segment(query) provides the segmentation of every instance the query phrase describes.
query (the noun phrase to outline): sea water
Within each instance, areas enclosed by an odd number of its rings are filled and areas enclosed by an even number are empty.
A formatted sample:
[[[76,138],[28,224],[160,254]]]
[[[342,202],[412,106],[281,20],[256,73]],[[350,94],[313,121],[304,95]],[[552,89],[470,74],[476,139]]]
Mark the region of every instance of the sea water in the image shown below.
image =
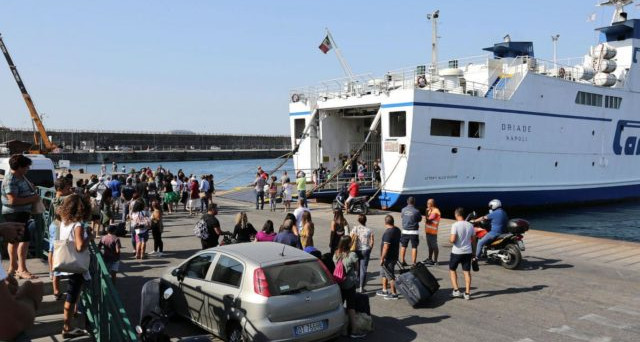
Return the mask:
[[[512,214],[528,220],[533,229],[621,240],[640,242],[640,202],[627,202],[604,205],[579,207],[568,209],[546,209],[542,211],[526,211]],[[128,172],[133,168],[137,170],[143,167],[149,167],[155,170],[159,165],[175,174],[180,168],[187,175],[193,174],[197,176],[213,173],[217,190],[230,189],[251,184],[255,178],[258,165],[268,172],[280,163],[281,159],[250,159],[248,160],[228,160],[194,161],[152,163],[128,163],[118,164],[118,172],[121,172],[123,165]],[[102,166],[98,164],[89,165],[72,165],[73,169],[85,168],[86,173],[99,174]],[[289,160],[275,175],[280,179],[284,170],[288,171],[290,178],[294,179],[293,162]],[[106,164],[107,172],[110,173],[112,165]],[[504,205],[508,213],[508,202]]]

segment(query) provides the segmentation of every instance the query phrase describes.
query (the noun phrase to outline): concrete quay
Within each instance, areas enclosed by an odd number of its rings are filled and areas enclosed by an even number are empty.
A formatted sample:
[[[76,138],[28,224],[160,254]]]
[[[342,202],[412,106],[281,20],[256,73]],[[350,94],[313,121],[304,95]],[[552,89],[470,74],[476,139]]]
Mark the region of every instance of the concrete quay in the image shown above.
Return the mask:
[[[442,220],[439,236],[440,264],[430,268],[442,287],[426,305],[414,309],[402,298],[393,302],[374,295],[380,289],[379,270],[379,247],[374,248],[369,266],[367,292],[370,296],[371,309],[376,330],[366,337],[365,341],[487,341],[491,340],[528,342],[553,341],[638,341],[640,334],[640,244],[563,234],[536,231],[535,227],[525,235],[526,249],[520,269],[511,271],[497,265],[480,263],[480,271],[473,274],[471,301],[450,298],[451,288],[447,266],[451,245],[448,241],[449,229],[453,221]],[[138,322],[140,290],[143,283],[164,273],[168,267],[191,255],[200,248],[199,240],[193,236],[192,229],[197,220],[181,211],[165,217],[165,256],[136,261],[133,257],[129,238],[123,238],[123,263],[116,285],[132,322]],[[276,212],[254,210],[254,204],[216,197],[215,201],[220,205],[219,219],[224,230],[232,230],[235,213],[246,210],[251,223],[259,230],[268,218],[278,226],[284,218],[282,207]],[[316,229],[314,240],[320,250],[327,251],[332,214],[329,205],[312,203],[311,207]],[[202,330],[183,320],[177,320],[169,326],[169,332],[175,337],[203,334]],[[375,232],[376,246],[379,246],[383,230],[384,211],[375,211],[368,216],[368,224]],[[417,260],[425,259],[427,252],[426,241],[422,235]],[[35,271],[42,270],[40,261],[34,260],[29,263]],[[347,219],[351,225],[356,222],[356,216],[348,214]],[[389,213],[400,225],[400,213]],[[150,240],[148,251],[154,244]],[[46,277],[46,273],[39,273],[41,277]],[[463,283],[461,273],[458,280]]]

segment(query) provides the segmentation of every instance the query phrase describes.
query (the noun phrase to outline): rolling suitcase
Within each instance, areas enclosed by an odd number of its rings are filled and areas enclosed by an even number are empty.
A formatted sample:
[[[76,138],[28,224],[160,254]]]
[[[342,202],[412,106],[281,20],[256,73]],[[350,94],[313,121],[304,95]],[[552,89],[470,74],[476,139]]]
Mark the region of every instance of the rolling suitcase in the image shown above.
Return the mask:
[[[427,288],[432,295],[440,288],[439,284],[437,280],[424,264],[419,261],[410,271],[415,277],[419,279],[422,284]]]
[[[408,301],[410,305],[415,306],[419,304],[424,303],[432,295],[426,287],[421,283],[419,279],[410,272],[407,272],[396,276],[395,283],[396,288],[404,297]]]

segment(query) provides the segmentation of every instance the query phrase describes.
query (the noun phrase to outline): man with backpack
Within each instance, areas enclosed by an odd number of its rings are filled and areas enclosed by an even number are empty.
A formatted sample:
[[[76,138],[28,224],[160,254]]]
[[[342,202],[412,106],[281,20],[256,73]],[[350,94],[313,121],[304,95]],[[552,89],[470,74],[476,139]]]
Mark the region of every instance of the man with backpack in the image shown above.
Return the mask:
[[[194,234],[201,240],[202,250],[218,246],[219,242],[218,243],[219,236],[223,234],[218,220],[216,216],[218,212],[217,208],[217,204],[211,202],[208,206],[207,211],[197,223],[194,228]]]

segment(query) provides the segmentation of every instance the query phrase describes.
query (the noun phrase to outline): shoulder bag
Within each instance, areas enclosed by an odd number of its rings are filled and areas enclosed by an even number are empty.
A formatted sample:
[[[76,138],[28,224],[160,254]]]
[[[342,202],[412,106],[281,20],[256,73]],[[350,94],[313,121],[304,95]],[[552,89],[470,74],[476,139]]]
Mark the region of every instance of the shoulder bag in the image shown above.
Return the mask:
[[[58,240],[54,241],[54,251],[53,270],[58,272],[81,273],[88,271],[90,262],[90,257],[89,250],[85,249],[84,251],[78,252],[75,245],[75,241],[70,241],[69,238],[75,232],[75,225],[66,240]]]

